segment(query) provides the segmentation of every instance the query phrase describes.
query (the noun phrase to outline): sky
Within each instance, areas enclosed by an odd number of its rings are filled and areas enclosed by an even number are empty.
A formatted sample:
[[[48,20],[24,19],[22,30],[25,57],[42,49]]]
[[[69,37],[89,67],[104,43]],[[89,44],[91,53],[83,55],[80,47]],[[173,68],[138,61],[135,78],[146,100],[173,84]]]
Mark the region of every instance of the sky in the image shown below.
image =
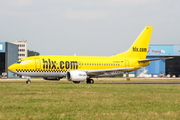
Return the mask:
[[[172,0],[174,1],[166,0],[0,0],[0,42],[12,42],[16,41],[27,40],[28,48],[30,50],[40,52],[41,55],[72,55],[76,54],[78,56],[111,56],[126,51],[133,43],[145,27],[146,26],[153,26],[153,30],[151,38],[150,44],[180,44],[180,0]]]

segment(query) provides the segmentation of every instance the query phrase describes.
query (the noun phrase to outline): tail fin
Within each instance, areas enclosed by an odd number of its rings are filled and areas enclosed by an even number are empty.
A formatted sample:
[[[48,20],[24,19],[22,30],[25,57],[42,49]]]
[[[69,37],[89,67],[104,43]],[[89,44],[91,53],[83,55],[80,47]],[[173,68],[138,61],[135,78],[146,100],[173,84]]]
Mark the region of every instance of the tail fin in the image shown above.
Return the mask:
[[[113,57],[122,57],[133,58],[142,59],[146,59],[146,57],[149,45],[150,40],[153,27],[151,26],[146,26],[145,28],[133,44],[128,51],[127,51],[123,53],[112,56]]]

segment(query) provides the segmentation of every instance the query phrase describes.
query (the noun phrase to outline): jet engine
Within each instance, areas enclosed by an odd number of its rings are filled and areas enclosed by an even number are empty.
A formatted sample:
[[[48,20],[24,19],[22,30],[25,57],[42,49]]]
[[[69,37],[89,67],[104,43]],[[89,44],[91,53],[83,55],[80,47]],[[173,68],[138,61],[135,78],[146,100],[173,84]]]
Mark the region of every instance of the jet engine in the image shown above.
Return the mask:
[[[82,71],[68,71],[66,75],[67,80],[72,81],[85,81],[87,79],[87,75],[86,72]]]

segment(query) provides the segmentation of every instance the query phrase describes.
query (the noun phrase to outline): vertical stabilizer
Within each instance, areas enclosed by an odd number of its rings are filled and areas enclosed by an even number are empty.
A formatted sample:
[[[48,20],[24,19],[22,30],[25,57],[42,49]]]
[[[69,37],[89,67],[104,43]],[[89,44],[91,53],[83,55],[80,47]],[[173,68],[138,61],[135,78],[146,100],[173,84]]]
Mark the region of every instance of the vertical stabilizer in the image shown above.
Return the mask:
[[[146,26],[145,28],[133,44],[128,51],[120,54],[115,55],[112,57],[122,57],[133,58],[142,59],[146,59],[146,57],[149,45],[150,40],[153,27],[151,26]]]

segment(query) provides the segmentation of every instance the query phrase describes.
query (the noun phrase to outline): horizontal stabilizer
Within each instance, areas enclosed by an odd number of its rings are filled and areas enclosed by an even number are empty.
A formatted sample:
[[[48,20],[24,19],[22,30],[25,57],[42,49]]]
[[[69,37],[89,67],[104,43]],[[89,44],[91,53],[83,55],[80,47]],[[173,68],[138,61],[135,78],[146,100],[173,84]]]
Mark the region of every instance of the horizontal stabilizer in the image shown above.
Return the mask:
[[[173,59],[173,57],[169,57],[165,58],[155,59],[150,59],[142,60],[138,60],[138,62],[147,62],[160,60]]]

